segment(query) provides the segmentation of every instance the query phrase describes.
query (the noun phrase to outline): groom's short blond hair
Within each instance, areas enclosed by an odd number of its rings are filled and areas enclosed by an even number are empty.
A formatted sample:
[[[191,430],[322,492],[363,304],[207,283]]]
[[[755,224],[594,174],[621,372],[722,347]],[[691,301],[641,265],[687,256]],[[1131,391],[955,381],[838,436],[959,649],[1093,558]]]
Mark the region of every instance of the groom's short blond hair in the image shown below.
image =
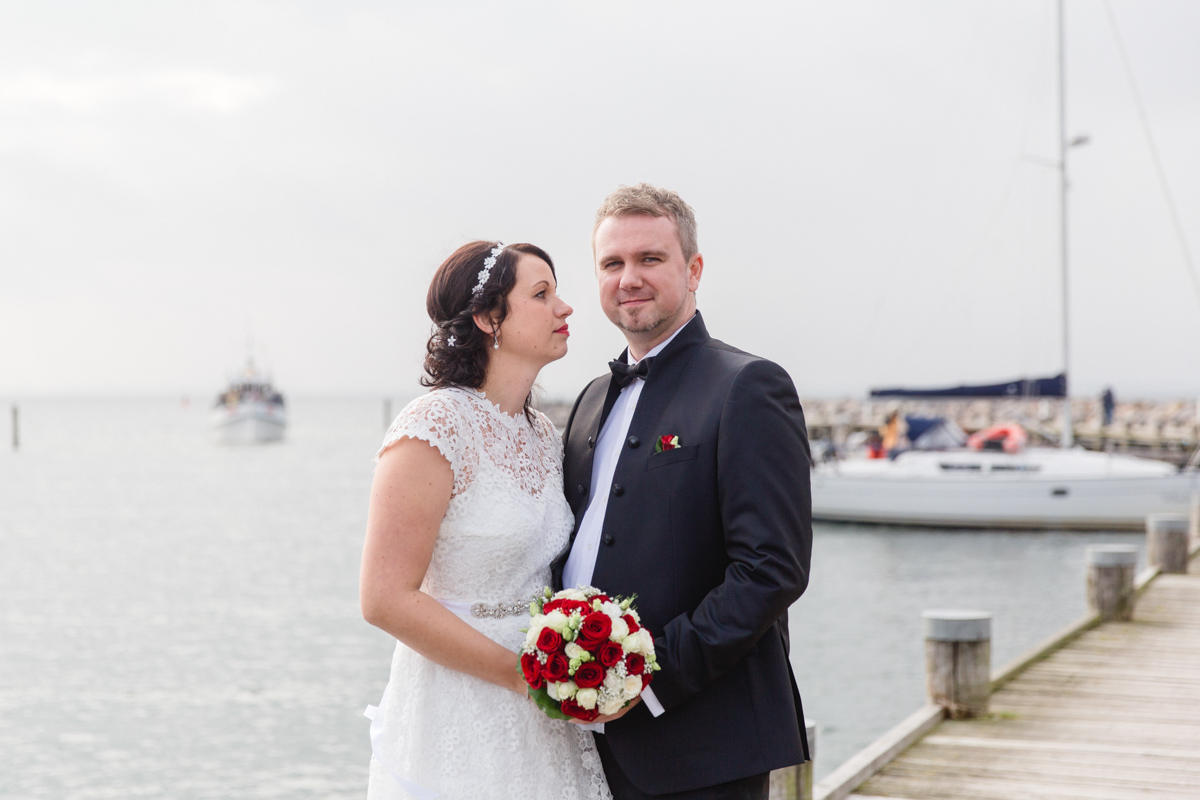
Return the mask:
[[[698,252],[696,220],[692,209],[676,192],[643,182],[632,186],[622,186],[608,196],[597,211],[592,236],[594,248],[594,234],[605,218],[636,214],[642,214],[657,217],[669,217],[675,222],[684,260],[689,261]]]

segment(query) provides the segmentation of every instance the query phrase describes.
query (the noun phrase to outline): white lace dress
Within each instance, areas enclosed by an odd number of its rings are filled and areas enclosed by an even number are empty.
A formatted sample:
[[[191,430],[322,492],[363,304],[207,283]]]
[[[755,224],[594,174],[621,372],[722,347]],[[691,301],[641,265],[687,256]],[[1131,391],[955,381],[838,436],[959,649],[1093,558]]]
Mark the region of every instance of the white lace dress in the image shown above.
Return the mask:
[[[533,426],[523,415],[511,418],[475,390],[452,388],[432,391],[409,404],[388,430],[380,453],[403,436],[430,442],[450,463],[454,476],[452,497],[442,522],[422,590],[446,604],[473,627],[514,652],[514,665],[528,623],[527,601],[551,581],[549,563],[567,544],[574,520],[562,492],[562,445],[552,423],[538,411]],[[591,735],[572,724],[547,718],[531,701],[483,680],[435,664],[398,641],[392,663],[389,682],[371,724],[372,750],[368,796],[372,800],[519,798],[526,800],[596,800],[611,798]],[[521,615],[478,617],[466,610],[478,602],[493,606],[519,602],[527,606]]]

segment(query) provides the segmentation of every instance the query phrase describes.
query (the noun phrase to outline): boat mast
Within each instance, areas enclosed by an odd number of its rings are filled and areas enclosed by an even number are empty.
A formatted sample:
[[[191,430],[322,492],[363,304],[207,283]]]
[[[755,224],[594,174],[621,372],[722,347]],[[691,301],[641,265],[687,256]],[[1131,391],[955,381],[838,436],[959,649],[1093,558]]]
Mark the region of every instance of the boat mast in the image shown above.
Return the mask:
[[[1073,424],[1070,399],[1069,299],[1068,290],[1068,262],[1067,153],[1069,146],[1066,134],[1066,109],[1065,86],[1066,82],[1064,0],[1057,0],[1058,32],[1058,83],[1059,161],[1060,183],[1059,187],[1060,225],[1060,263],[1062,290],[1062,359],[1064,374],[1060,446],[1066,450],[1073,446]]]

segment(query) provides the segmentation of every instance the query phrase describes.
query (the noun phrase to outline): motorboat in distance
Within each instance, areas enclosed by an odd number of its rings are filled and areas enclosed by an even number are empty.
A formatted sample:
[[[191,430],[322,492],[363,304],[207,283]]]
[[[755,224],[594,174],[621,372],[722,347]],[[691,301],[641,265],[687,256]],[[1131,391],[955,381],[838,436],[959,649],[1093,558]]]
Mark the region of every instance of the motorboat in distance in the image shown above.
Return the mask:
[[[272,385],[269,377],[257,372],[251,360],[242,372],[231,380],[227,389],[218,396],[211,418],[214,436],[219,442],[233,444],[249,444],[278,441],[283,437],[287,422],[284,398]]]
[[[1200,472],[1194,469],[1179,470],[1173,465],[1148,459],[1070,448],[1029,447],[1007,452],[999,447],[904,451],[892,459],[851,458],[820,463],[812,473],[813,519],[932,526],[1061,529],[1142,529],[1149,513],[1188,513],[1193,498],[1200,490]]]

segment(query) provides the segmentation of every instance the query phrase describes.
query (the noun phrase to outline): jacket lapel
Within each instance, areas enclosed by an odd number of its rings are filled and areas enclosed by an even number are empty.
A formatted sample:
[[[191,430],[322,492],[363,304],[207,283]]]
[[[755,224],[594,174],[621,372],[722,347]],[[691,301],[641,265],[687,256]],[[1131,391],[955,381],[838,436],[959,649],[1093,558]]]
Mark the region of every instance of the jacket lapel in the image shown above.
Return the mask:
[[[630,432],[639,434],[648,441],[651,437],[645,435],[649,430],[647,423],[656,423],[665,410],[680,382],[680,378],[699,346],[711,339],[698,310],[695,316],[667,347],[656,357],[641,393],[630,426]]]
[[[601,429],[619,394],[619,390],[610,378],[601,377],[594,380],[585,392],[575,416],[566,450],[566,457],[569,461],[566,472],[570,477],[572,485],[563,487],[570,497],[576,520],[576,530],[587,506],[595,453],[595,444]],[[578,491],[579,486],[584,487],[584,491]],[[575,541],[573,530],[571,540]]]

